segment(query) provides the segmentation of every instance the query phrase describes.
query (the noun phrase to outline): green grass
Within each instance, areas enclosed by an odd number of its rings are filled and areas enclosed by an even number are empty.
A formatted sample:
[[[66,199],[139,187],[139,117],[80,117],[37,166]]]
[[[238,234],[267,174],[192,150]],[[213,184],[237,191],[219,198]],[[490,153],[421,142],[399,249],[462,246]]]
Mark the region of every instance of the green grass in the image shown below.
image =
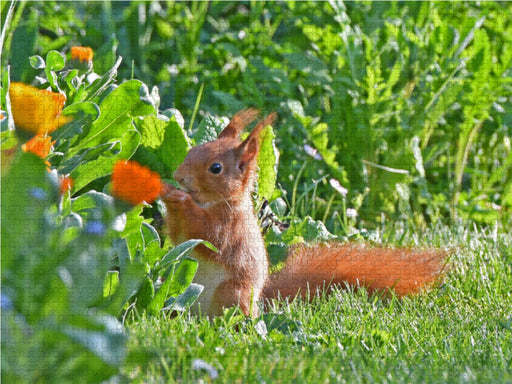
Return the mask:
[[[131,356],[122,373],[135,382],[210,382],[208,371],[192,369],[194,359],[201,359],[218,370],[218,382],[392,382],[396,383],[445,382],[512,382],[512,242],[509,236],[494,236],[491,232],[444,228],[421,238],[421,242],[458,244],[450,260],[451,268],[440,287],[414,297],[402,299],[384,299],[359,291],[337,289],[330,295],[314,299],[312,303],[296,302],[271,306],[267,316],[252,321],[246,320],[232,311],[224,316],[210,320],[204,317],[193,317],[185,313],[173,318],[163,315],[133,319],[126,324],[130,337],[128,347]],[[261,320],[267,325],[266,333],[262,327]],[[273,326],[278,320],[281,327]]]

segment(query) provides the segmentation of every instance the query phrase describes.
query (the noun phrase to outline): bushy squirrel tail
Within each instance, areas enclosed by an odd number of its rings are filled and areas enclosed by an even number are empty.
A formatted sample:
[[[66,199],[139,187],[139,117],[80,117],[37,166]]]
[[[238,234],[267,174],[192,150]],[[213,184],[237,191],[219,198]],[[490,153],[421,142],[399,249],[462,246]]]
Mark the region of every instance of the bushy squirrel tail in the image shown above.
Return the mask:
[[[400,297],[408,294],[414,293],[436,281],[444,269],[447,252],[440,250],[418,250],[406,248],[395,248],[373,247],[365,245],[352,243],[325,243],[327,244],[301,245],[294,247],[290,250],[287,262],[282,270],[271,275],[268,280],[263,292],[264,298],[290,297],[300,296],[305,297],[308,291],[314,294],[317,289],[322,289],[332,284],[338,284],[356,286],[364,286],[371,292],[378,290],[386,291],[391,289]]]

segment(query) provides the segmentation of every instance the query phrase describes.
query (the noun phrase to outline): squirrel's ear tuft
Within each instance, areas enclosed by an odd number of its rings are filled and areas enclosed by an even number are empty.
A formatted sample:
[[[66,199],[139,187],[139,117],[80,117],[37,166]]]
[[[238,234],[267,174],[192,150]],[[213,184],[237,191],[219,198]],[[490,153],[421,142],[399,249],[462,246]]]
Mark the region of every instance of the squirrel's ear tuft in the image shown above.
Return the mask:
[[[241,143],[239,147],[240,159],[240,168],[243,170],[247,164],[254,160],[259,152],[260,144],[259,145],[261,131],[267,126],[273,123],[277,115],[275,112],[262,119],[258,123],[246,139]]]
[[[273,112],[262,120],[260,120],[252,131],[242,144],[243,147],[244,143],[249,142],[252,138],[256,138],[257,140],[258,145],[259,143],[259,137],[261,133],[261,132],[266,126],[271,125],[272,125],[278,115],[274,112]]]
[[[253,108],[249,108],[240,111],[235,114],[228,125],[223,129],[218,138],[239,138],[241,133],[245,127],[253,121],[258,117],[259,111]]]

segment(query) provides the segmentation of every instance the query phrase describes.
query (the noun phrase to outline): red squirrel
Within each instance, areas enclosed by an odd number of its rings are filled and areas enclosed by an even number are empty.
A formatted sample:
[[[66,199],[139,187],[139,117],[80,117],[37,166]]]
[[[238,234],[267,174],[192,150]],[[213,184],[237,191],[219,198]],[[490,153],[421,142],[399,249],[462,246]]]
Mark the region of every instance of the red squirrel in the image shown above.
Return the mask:
[[[259,136],[264,127],[273,123],[276,114],[271,114],[259,122],[243,142],[240,137],[244,128],[258,117],[256,109],[246,109],[237,113],[214,141],[192,148],[173,176],[183,190],[169,186],[163,198],[167,208],[166,222],[171,239],[176,244],[191,239],[205,239],[217,247],[218,253],[202,245],[195,248],[192,256],[200,262],[194,281],[204,286],[205,290],[198,300],[200,304],[201,312],[212,316],[223,314],[223,309],[238,305],[246,316],[257,316],[259,312],[257,303],[261,300],[282,297],[305,296],[308,291],[338,283],[366,287],[369,291],[393,289],[398,296],[413,293],[435,281],[441,272],[445,255],[442,250],[418,250],[381,248],[349,243],[330,242],[325,244],[295,246],[291,248],[285,267],[279,272],[269,275],[269,265],[264,242],[254,210],[252,195],[256,178],[257,158],[259,151]]]

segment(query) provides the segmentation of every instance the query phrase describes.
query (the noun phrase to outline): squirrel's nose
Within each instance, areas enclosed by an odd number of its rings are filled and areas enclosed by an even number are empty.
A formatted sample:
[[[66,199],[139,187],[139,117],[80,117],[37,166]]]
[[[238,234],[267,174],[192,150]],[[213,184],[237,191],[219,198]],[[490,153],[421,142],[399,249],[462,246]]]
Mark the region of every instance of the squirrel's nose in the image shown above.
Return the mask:
[[[174,179],[179,183],[181,181],[182,177],[180,177],[180,176],[177,170],[176,170],[173,175]]]
[[[173,176],[176,181],[181,185],[183,185],[185,178],[181,171],[181,167],[178,167],[174,173]]]

